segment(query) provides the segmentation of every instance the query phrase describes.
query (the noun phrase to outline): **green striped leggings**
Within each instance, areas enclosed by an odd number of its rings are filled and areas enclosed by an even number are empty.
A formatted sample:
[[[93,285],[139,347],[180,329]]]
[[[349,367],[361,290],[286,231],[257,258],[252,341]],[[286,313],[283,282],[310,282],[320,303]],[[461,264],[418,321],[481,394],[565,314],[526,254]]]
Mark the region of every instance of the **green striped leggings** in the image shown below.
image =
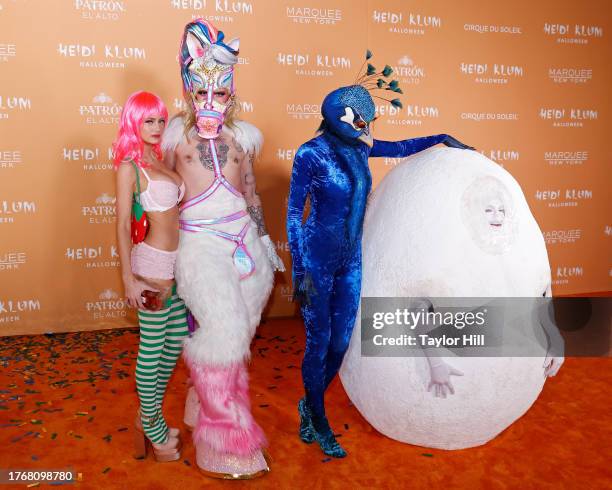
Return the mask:
[[[136,387],[140,402],[141,418],[144,431],[149,440],[155,443],[165,443],[167,439],[169,430],[163,416],[161,408],[167,385],[181,352],[183,340],[188,336],[187,313],[183,300],[179,298],[174,287],[168,308],[157,311],[139,310],[138,315],[140,330],[140,337],[139,350],[136,365]]]

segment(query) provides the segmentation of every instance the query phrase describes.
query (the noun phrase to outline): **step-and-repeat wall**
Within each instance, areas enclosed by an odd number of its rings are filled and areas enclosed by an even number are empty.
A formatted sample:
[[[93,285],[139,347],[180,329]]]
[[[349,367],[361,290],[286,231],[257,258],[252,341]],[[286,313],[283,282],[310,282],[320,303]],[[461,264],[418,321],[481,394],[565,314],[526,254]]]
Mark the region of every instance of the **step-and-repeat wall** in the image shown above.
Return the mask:
[[[144,89],[160,94],[172,114],[183,107],[180,77],[176,57],[183,26],[194,17],[206,17],[226,33],[227,38],[240,37],[240,58],[236,76],[243,118],[257,125],[265,136],[265,147],[255,170],[268,228],[289,270],[290,258],[284,224],[292,157],[301,143],[312,137],[320,121],[320,105],[324,95],[336,87],[353,83],[369,47],[375,66],[392,65],[401,83],[403,108],[399,111],[380,101],[374,132],[380,139],[402,139],[444,132],[472,145],[512,173],[519,181],[546,239],[552,270],[555,295],[612,290],[610,187],[610,98],[611,74],[610,11],[608,2],[567,0],[492,2],[485,0],[440,1],[367,0],[0,0],[0,335],[108,328],[135,324],[135,315],[124,304],[115,234],[115,185],[110,149],[124,100],[134,91]],[[276,285],[266,313],[270,316],[293,315],[296,309],[291,299],[291,274],[276,274]],[[397,162],[391,159],[370,160],[375,186]]]

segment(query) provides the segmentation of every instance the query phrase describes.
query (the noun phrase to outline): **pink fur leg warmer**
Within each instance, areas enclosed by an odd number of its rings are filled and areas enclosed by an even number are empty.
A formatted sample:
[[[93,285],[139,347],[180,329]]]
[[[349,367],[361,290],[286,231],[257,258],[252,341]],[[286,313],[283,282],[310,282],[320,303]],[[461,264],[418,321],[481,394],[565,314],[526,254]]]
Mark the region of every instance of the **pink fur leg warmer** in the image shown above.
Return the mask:
[[[266,443],[266,439],[262,429],[255,421],[251,413],[248,386],[248,373],[244,362],[237,362],[225,367],[193,362],[186,358],[190,371],[191,377],[200,401],[200,410],[196,427],[193,434],[194,445],[201,439],[216,451],[246,456],[262,448]]]

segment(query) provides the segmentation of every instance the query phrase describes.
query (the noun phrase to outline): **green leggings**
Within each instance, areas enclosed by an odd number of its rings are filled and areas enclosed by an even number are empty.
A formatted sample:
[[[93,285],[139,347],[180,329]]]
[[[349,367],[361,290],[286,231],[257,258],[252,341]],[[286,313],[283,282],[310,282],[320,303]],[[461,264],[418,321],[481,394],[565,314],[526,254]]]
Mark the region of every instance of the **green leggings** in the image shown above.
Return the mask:
[[[136,383],[137,391],[140,402],[141,418],[144,431],[149,440],[155,443],[162,443],[166,442],[169,430],[162,413],[161,409],[166,388],[182,349],[183,340],[188,336],[187,313],[184,302],[178,296],[174,287],[172,296],[168,301],[169,307],[158,311],[139,310],[138,315],[140,330],[140,337],[139,350],[136,365]]]

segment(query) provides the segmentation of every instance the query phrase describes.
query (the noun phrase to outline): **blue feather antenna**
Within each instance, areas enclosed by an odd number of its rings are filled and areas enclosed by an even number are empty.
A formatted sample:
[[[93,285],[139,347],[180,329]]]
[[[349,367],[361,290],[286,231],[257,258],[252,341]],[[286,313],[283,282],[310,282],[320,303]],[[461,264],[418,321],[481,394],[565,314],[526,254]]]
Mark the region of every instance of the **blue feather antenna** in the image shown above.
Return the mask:
[[[358,76],[353,84],[361,86],[370,92],[373,97],[389,102],[392,106],[400,109],[403,107],[401,102],[398,98],[390,99],[372,94],[376,90],[384,90],[399,94],[403,94],[398,81],[394,79],[388,80],[394,72],[391,66],[385,65],[381,71],[377,71],[376,67],[368,61],[374,56],[371,50],[367,49],[365,59],[359,70]],[[361,74],[365,65],[366,67],[365,73]]]

